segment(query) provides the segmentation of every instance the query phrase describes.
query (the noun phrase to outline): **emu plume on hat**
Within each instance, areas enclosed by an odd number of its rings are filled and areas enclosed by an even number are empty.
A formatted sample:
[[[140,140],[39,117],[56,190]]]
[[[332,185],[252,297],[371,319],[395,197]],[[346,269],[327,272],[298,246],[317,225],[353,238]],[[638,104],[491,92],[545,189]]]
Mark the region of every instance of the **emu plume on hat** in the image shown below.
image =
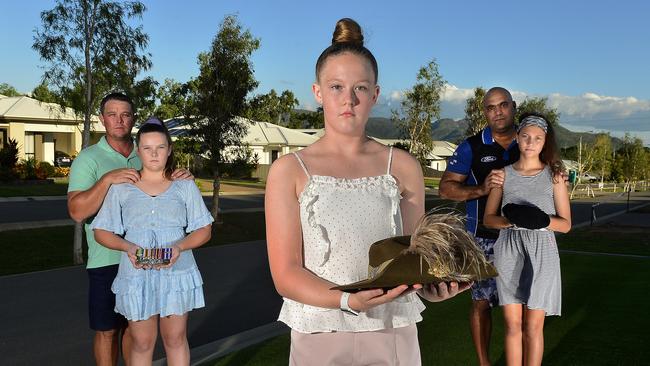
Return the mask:
[[[426,284],[452,281],[459,282],[470,282],[498,276],[495,267],[487,261],[483,252],[476,244],[473,237],[465,229],[463,217],[456,213],[435,211],[427,214],[420,220],[412,236],[401,236],[385,239],[372,244],[369,250],[369,279],[345,285],[333,287],[332,289],[353,292],[366,289],[381,288],[388,289],[401,285]]]

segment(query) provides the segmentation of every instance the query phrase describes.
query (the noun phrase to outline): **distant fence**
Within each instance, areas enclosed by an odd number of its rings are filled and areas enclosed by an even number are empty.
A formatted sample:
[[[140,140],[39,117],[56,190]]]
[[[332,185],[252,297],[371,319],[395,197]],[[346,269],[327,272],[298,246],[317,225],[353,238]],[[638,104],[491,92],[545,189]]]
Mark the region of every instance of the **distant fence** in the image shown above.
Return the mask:
[[[633,191],[646,191],[650,190],[650,182],[646,181],[637,181],[639,182],[619,183],[614,182],[608,183],[580,183],[575,186],[575,189],[571,189],[571,198],[586,197],[594,197],[598,193],[611,193]]]

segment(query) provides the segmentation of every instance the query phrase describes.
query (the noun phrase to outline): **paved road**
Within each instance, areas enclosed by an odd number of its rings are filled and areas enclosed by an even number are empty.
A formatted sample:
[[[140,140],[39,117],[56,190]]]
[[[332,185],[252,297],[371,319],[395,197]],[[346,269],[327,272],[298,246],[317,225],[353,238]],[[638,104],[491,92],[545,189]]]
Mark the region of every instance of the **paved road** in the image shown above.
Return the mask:
[[[0,277],[0,353],[0,365],[92,365],[92,332],[88,329],[87,312],[87,277],[84,268],[78,266],[69,268]],[[275,321],[281,305],[281,299],[275,291],[268,267],[265,242],[260,241],[206,248],[194,252],[205,283],[204,288],[207,307],[191,312],[189,319],[188,336],[190,347],[194,348]],[[164,357],[159,340],[154,359]]]
[[[69,219],[65,197],[56,197],[45,200],[0,201],[0,223],[12,223]],[[596,208],[597,217],[622,209],[626,206],[626,194],[615,193],[600,197],[585,199],[572,200],[572,216],[574,222],[588,221],[590,217],[592,204],[596,202],[603,203]],[[220,197],[220,205],[222,210],[241,209],[261,209],[264,205],[264,194],[249,194],[247,195],[233,195]],[[427,209],[441,205],[451,206],[463,210],[463,203],[455,203],[439,199],[435,194],[427,194]],[[210,197],[204,197],[207,207],[211,206]],[[630,195],[634,198],[645,194],[636,192]]]

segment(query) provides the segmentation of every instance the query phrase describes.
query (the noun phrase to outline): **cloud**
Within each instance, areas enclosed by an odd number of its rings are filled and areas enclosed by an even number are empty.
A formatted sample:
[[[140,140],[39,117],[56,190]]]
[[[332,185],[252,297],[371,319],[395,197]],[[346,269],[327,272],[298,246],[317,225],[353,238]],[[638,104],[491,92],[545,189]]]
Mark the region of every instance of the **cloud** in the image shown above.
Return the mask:
[[[318,106],[315,101],[311,102],[304,102],[299,104],[298,108],[301,109],[312,111],[316,111]]]
[[[402,98],[403,100],[404,95],[403,91],[395,90],[393,91],[391,91],[389,95],[389,99],[396,102],[401,102]]]
[[[511,90],[514,100],[520,103],[530,97],[547,97],[549,106],[557,109],[560,114],[560,121],[562,125],[574,131],[603,131],[610,132],[613,136],[622,137],[626,132],[643,139],[646,145],[650,145],[650,100],[639,99],[633,96],[621,97],[600,95],[592,92],[588,92],[575,96],[554,93],[546,95],[533,94],[523,91]],[[441,97],[441,118],[447,118],[460,119],[464,117],[464,111],[466,100],[474,94],[473,88],[461,88],[451,84],[446,84]],[[385,116],[387,110],[386,105],[398,106],[404,96],[403,91],[392,91],[385,101],[380,101],[373,115]]]
[[[548,96],[549,105],[557,109],[565,115],[582,119],[593,118],[594,116],[614,118],[620,118],[631,117],[638,113],[650,112],[650,100],[640,100],[634,97],[620,97],[604,96],[593,93],[587,93],[577,96],[568,96],[557,93],[553,93]]]
[[[451,84],[445,84],[441,99],[442,100],[448,103],[456,104],[460,103],[464,107],[466,100],[474,95],[474,89],[462,89],[455,86]]]

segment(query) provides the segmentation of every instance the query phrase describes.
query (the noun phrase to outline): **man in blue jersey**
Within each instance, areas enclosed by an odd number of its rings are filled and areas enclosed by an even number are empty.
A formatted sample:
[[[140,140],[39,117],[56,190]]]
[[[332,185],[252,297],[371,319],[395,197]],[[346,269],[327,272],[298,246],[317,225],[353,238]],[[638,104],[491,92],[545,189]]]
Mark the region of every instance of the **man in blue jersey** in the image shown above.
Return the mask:
[[[448,166],[441,179],[439,193],[441,198],[466,202],[467,220],[467,230],[475,236],[477,244],[482,248],[491,263],[493,259],[493,246],[498,236],[498,231],[485,228],[482,224],[484,209],[488,194],[493,187],[502,187],[504,180],[504,167],[518,160],[519,150],[515,139],[516,131],[514,124],[516,106],[509,91],[501,87],[495,87],[488,90],[483,100],[483,111],[488,121],[488,126],[479,133],[464,140],[458,147],[449,161]],[[489,348],[492,324],[491,315],[491,307],[498,304],[495,279],[476,282],[472,287],[472,306],[470,314],[470,324],[473,341],[480,365],[490,365],[489,356]]]

